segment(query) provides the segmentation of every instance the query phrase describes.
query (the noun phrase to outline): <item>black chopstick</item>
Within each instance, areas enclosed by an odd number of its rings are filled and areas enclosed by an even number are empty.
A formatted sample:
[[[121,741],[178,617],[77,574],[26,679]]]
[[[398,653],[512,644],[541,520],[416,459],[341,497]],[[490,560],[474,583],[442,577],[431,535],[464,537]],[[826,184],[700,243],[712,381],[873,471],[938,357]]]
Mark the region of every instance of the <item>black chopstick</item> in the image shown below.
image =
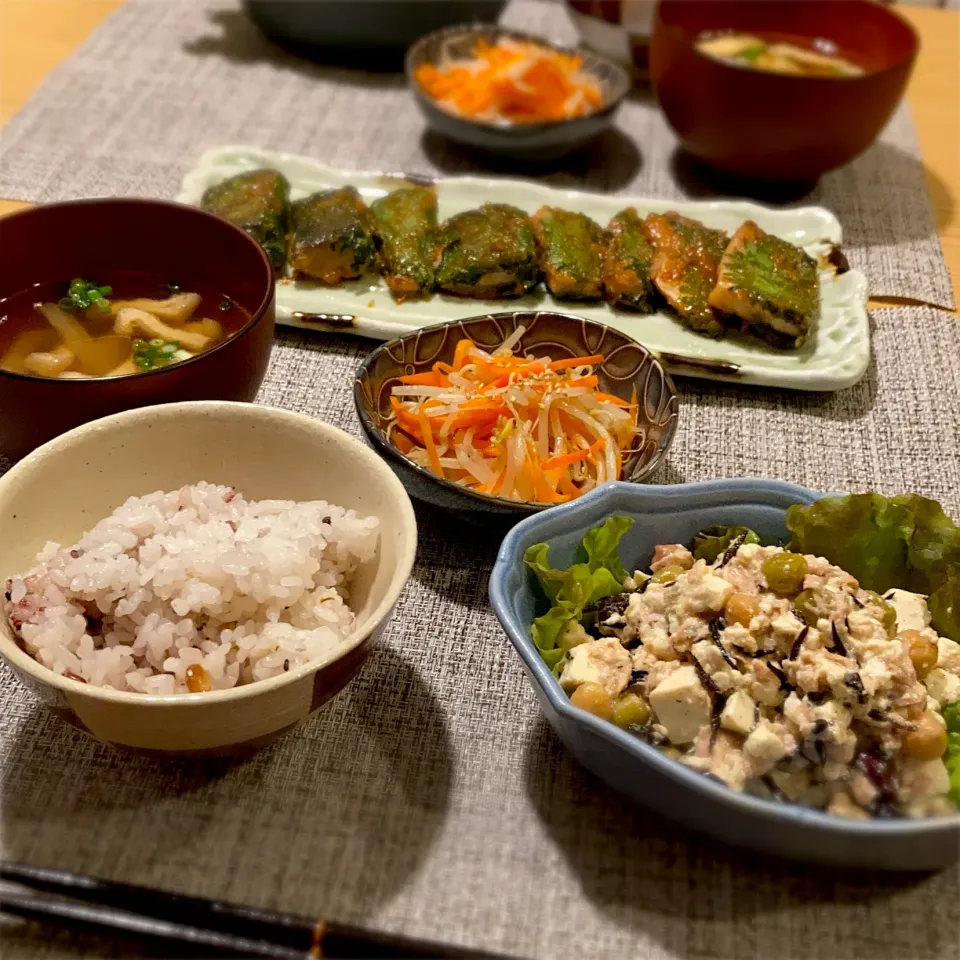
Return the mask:
[[[222,954],[287,958],[323,957],[328,958],[394,960],[405,958],[493,958],[494,954],[415,940],[395,935],[375,932],[348,925],[135,886],[62,871],[0,861],[0,879],[72,899],[0,894],[0,911],[36,919],[53,919],[76,924],[114,929],[189,946],[209,948]]]

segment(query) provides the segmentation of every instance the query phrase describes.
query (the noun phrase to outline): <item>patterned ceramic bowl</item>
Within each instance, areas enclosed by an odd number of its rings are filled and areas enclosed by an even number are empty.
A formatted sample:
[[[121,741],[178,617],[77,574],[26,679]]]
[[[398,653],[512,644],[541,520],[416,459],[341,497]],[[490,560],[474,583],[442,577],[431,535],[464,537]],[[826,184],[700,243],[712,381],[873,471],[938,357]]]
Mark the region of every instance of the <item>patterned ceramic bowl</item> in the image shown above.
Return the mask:
[[[413,497],[432,505],[444,508],[485,524],[493,520],[508,526],[549,506],[478,493],[440,477],[412,462],[386,438],[391,414],[390,395],[400,376],[429,371],[437,361],[451,362],[457,341],[466,336],[485,349],[493,350],[521,325],[526,329],[516,350],[560,359],[575,356],[602,354],[607,358],[596,370],[601,390],[629,400],[635,387],[639,403],[640,434],[625,463],[622,478],[632,483],[645,479],[663,459],[675,435],[678,415],[678,400],[674,384],[659,359],[646,348],[617,331],[583,318],[548,312],[515,312],[488,315],[424,328],[381,345],[361,364],[354,387],[355,406],[362,426],[371,443],[391,465]]]
[[[631,86],[630,76],[621,66],[597,54],[584,50],[572,51],[527,34],[490,25],[455,26],[428,34],[411,47],[406,58],[407,78],[416,100],[431,127],[452,140],[489,152],[522,160],[549,161],[557,159],[585,144],[610,126],[617,109]],[[583,70],[598,81],[604,93],[604,104],[601,109],[582,117],[548,122],[505,125],[462,117],[442,107],[415,80],[415,70],[423,64],[437,64],[447,60],[471,57],[478,39],[493,45],[501,38],[530,42],[565,52],[575,52],[583,58]]]

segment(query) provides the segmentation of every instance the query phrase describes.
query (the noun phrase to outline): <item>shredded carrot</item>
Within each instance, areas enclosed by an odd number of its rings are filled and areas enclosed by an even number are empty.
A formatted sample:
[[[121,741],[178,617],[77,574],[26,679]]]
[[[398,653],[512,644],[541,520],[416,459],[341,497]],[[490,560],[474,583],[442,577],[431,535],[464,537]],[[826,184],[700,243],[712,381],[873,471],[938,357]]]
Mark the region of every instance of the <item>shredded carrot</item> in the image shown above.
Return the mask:
[[[613,404],[620,407],[628,408],[632,405],[630,402],[611,394],[602,392],[597,392],[594,396],[595,399],[599,401]]]
[[[535,43],[502,38],[493,46],[481,38],[475,45],[471,59],[449,61],[439,67],[425,63],[415,70],[415,80],[425,92],[453,113],[494,123],[516,124],[560,121],[593,113],[604,105],[604,95],[600,82],[585,71],[581,56],[561,52]]]
[[[444,476],[443,470],[437,450],[432,431],[426,412],[426,404],[422,403],[419,408],[419,424],[433,471],[440,477]]]
[[[638,435],[636,391],[629,400],[600,390],[596,368],[605,361],[602,354],[560,359],[515,353],[502,347],[489,352],[465,337],[455,345],[451,363],[436,361],[429,372],[403,376],[391,396],[392,417],[389,435],[399,450],[418,465],[467,488],[488,495],[547,504],[567,502],[595,487],[600,481],[618,478]],[[520,327],[508,344],[518,343],[524,331]]]
[[[400,382],[406,385],[445,386],[449,386],[450,382],[448,377],[439,373],[432,372],[428,373],[415,374],[399,377]]]
[[[459,372],[463,367],[466,361],[467,356],[470,351],[475,345],[471,340],[464,338],[458,342],[455,351],[453,361],[453,371]]]
[[[600,364],[604,359],[603,355],[592,355],[587,357],[573,357],[551,362],[546,365],[548,369],[554,371],[558,371],[581,366]]]

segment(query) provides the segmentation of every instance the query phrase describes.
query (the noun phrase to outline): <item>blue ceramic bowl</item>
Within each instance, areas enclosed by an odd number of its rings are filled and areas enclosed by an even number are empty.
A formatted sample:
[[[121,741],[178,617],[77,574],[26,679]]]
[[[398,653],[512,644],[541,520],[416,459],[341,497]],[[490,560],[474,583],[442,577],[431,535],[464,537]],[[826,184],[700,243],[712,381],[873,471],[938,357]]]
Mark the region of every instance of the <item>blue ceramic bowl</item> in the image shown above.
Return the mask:
[[[531,516],[513,528],[502,543],[490,582],[490,598],[495,611],[519,655],[550,725],[578,760],[609,785],[662,814],[723,841],[780,856],[837,865],[896,870],[922,870],[943,867],[960,857],[960,815],[912,820],[851,821],[796,805],[780,804],[737,793],[668,758],[653,747],[611,724],[572,706],[562,688],[541,659],[530,637],[530,624],[542,610],[534,576],[523,564],[524,551],[534,543],[549,542],[551,563],[559,567],[571,564],[584,533],[614,513],[632,516],[637,522],[621,543],[622,556],[629,570],[648,566],[656,543],[689,542],[700,529],[711,524],[751,526],[764,538],[786,538],[785,511],[793,503],[811,503],[822,495],[785,482],[741,479],[666,486],[609,483],[573,503]]]

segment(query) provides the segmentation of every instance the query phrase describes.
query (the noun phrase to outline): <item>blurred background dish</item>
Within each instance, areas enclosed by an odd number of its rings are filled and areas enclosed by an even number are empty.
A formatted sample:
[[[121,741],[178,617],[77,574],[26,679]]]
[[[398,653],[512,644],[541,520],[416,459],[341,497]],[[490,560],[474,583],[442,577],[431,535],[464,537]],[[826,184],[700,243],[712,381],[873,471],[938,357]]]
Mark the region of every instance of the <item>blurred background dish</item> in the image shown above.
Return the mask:
[[[637,84],[645,84],[649,78],[649,49],[657,0],[566,0],[571,19],[579,32],[582,45],[628,68]]]
[[[625,457],[619,476],[631,482],[641,482],[661,463],[675,436],[680,405],[673,382],[656,355],[624,334],[588,320],[564,314],[532,311],[494,314],[427,327],[381,345],[371,353],[359,368],[353,394],[358,417],[369,441],[392,467],[413,497],[431,505],[454,511],[473,522],[505,529],[524,517],[548,508],[550,504],[521,501],[480,493],[439,476],[409,459],[388,436],[393,410],[391,403],[392,389],[400,384],[400,376],[432,371],[435,362],[452,363],[458,342],[467,337],[484,350],[494,351],[522,325],[525,329],[513,350],[518,355],[531,354],[559,360],[602,354],[606,360],[595,368],[599,390],[628,402],[638,401],[637,419],[640,433]]]
[[[56,286],[80,278],[105,283],[109,278],[149,277],[186,291],[200,289],[218,324],[229,315],[218,306],[230,304],[230,313],[242,314],[233,333],[198,356],[152,370],[92,379],[53,379],[0,369],[0,453],[14,461],[53,437],[80,424],[123,410],[165,402],[212,399],[252,401],[263,379],[272,348],[275,313],[274,271],[258,243],[229,223],[203,211],[169,202],[137,199],[106,199],[69,202],[33,207],[5,218],[0,227],[0,322],[12,335],[25,300],[46,298]],[[139,295],[144,288],[132,286],[122,295]],[[0,344],[7,344],[7,330],[3,330]]]
[[[457,0],[451,3],[440,0],[356,0],[244,0],[248,14],[265,34],[285,46],[368,69],[393,69],[401,65],[404,51],[416,40],[428,33],[456,23],[494,23],[506,5],[506,0]],[[356,57],[363,52],[379,54],[379,60],[358,64]]]
[[[596,54],[564,48],[521,32],[482,25],[465,25],[441,30],[423,37],[410,48],[406,58],[406,71],[413,95],[431,127],[450,139],[487,152],[522,160],[548,161],[557,159],[582,146],[610,127],[620,104],[630,88],[630,78],[621,66]],[[569,60],[574,57],[581,61],[577,72],[598,95],[596,101],[588,104],[582,114],[536,122],[528,113],[521,122],[488,118],[486,114],[468,115],[431,94],[425,81],[449,64],[474,58],[478,50],[498,46],[501,42],[533,45],[555,59]]]
[[[662,110],[684,146],[692,155],[725,172],[762,181],[814,182],[821,174],[844,164],[863,152],[881,131],[901,99],[918,51],[919,41],[912,28],[891,10],[871,0],[663,0],[658,8],[650,52],[651,79]],[[864,71],[860,75],[839,77],[781,75],[710,57],[696,48],[706,34],[748,33],[767,41],[789,41],[809,50],[834,51]]]

